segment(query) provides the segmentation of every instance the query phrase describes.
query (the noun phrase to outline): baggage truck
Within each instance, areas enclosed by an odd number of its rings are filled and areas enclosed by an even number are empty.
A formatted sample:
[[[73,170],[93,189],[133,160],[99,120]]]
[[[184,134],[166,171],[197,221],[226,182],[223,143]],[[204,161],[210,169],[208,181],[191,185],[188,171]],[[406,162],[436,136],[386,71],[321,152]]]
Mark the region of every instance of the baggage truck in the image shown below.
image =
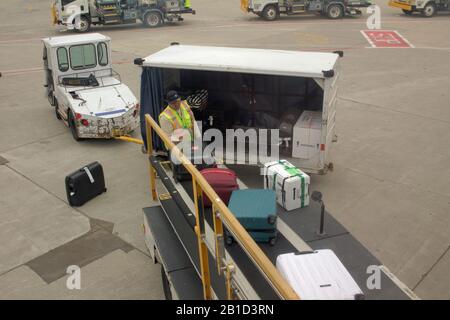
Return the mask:
[[[66,26],[78,32],[88,32],[92,25],[105,25],[132,24],[141,21],[148,27],[158,27],[166,22],[179,21],[183,21],[182,14],[195,14],[195,10],[190,7],[190,0],[55,0],[52,7],[52,13],[53,23]]]
[[[411,15],[416,12],[420,12],[422,16],[427,17],[431,17],[435,16],[437,12],[442,11],[450,11],[450,0],[423,0],[425,1],[419,0],[392,0],[389,2],[389,6],[401,9],[407,15]]]
[[[109,37],[96,33],[53,37],[43,38],[43,58],[45,81],[45,93],[51,106],[54,110],[57,119],[62,121],[71,131],[73,138],[77,141],[87,138],[100,138],[109,139],[131,134],[139,125],[139,103],[129,87],[121,81],[120,75],[112,69],[111,41]]]
[[[227,129],[261,129],[265,128],[279,129],[280,138],[272,148],[278,148],[280,156],[304,171],[309,173],[324,174],[331,168],[330,153],[332,142],[336,141],[335,128],[336,108],[340,74],[340,65],[339,60],[343,53],[307,52],[181,45],[173,45],[143,59],[138,59],[134,62],[143,66],[141,89],[141,130],[145,141],[144,125],[142,116],[147,113],[156,119],[165,106],[164,95],[169,90],[175,89],[184,94],[184,98],[201,89],[208,92],[208,98],[205,109],[196,113],[196,121],[202,121],[203,129],[212,128],[218,129],[226,133]],[[304,125],[299,121],[303,112],[314,112],[319,114],[319,122],[313,129],[315,133],[310,135],[308,130],[299,126]],[[155,137],[155,147],[163,146]],[[235,157],[226,150],[225,158]],[[301,139],[297,139],[298,133],[305,132]],[[250,158],[250,146],[246,156]],[[249,106],[249,100],[254,102]]]
[[[281,14],[288,15],[295,15],[309,13],[313,13],[320,14],[329,18],[330,19],[337,19],[342,18],[346,15],[359,15],[362,13],[361,8],[367,7],[371,5],[370,0],[241,0],[241,9],[245,12],[251,12],[268,21],[275,21]]]

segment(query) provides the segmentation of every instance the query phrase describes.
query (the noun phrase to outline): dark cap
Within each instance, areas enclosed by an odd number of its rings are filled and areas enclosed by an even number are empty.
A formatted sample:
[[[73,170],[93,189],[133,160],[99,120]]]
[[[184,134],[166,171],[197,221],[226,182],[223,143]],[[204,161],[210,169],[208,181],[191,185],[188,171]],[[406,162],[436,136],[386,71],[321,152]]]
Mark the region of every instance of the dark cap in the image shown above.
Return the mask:
[[[167,102],[170,103],[175,101],[179,99],[180,99],[180,97],[176,91],[172,90],[167,93],[166,98]]]

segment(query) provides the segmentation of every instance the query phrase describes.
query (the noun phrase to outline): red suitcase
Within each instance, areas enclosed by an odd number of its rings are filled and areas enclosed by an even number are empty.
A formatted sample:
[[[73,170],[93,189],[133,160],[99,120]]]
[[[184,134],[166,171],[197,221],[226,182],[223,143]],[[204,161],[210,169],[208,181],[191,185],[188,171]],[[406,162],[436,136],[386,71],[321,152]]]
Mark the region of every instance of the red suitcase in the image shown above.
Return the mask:
[[[233,191],[239,189],[237,182],[237,177],[235,172],[231,170],[227,169],[217,168],[208,168],[201,171],[200,172],[219,196],[224,203],[228,205],[229,200]],[[211,203],[209,199],[206,195],[203,195],[204,207],[210,207]]]

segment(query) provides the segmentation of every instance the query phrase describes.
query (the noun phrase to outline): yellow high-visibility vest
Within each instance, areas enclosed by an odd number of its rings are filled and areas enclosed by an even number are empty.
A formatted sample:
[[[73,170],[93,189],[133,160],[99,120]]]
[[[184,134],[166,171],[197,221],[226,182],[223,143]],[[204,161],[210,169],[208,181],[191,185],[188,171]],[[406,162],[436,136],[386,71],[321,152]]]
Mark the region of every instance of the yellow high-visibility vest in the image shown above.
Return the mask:
[[[191,115],[190,109],[185,101],[181,101],[180,112],[175,111],[174,109],[169,106],[166,107],[164,111],[160,114],[159,118],[164,117],[169,121],[172,125],[173,130],[180,129],[187,129],[192,130],[193,126],[193,119]]]

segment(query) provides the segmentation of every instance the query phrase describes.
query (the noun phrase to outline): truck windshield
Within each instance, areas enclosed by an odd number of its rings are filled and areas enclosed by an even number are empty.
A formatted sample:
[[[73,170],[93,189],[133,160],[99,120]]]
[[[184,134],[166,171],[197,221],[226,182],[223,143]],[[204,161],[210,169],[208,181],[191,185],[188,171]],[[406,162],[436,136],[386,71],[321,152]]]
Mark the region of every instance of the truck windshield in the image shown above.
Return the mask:
[[[73,70],[78,70],[96,67],[97,63],[95,46],[92,44],[84,44],[82,45],[78,45],[70,47],[70,56],[71,66]]]

